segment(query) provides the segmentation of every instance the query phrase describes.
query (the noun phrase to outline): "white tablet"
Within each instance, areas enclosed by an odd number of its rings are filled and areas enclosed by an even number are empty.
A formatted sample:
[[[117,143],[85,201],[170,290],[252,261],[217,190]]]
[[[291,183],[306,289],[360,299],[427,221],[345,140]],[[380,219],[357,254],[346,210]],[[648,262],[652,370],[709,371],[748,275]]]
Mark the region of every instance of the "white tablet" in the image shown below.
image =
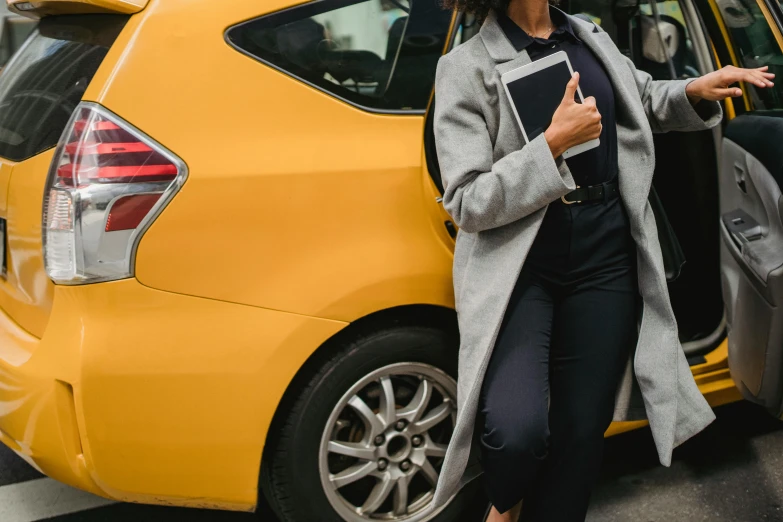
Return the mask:
[[[501,79],[526,143],[543,133],[550,124],[553,114],[562,101],[566,86],[574,73],[565,51],[560,51],[523,66],[504,73]],[[568,149],[562,156],[567,158],[599,146],[599,139],[595,139]],[[581,88],[577,87],[578,102],[582,103],[584,99]]]

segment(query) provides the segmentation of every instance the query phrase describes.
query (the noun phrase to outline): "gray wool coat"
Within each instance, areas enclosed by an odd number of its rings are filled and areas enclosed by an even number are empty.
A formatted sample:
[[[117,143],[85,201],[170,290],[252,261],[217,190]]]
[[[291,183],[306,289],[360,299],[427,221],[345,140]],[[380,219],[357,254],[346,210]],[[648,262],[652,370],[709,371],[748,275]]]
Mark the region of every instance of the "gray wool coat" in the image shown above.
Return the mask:
[[[445,457],[430,510],[443,506],[461,487],[480,473],[476,465],[468,466],[470,454],[475,450],[474,426],[481,384],[512,289],[550,203],[576,187],[565,160],[553,158],[543,134],[525,144],[500,80],[500,74],[531,62],[526,51],[517,52],[499,27],[496,16],[491,11],[476,36],[440,58],[435,79],[436,103],[434,117],[436,148],[444,184],[443,205],[459,228],[454,255],[453,278],[460,337],[456,426]],[[620,52],[607,33],[594,24],[569,15],[575,33],[604,65],[615,91],[620,195],[631,221],[631,233],[637,247],[638,285],[643,304],[637,342],[616,396],[614,420],[649,420],[661,464],[670,466],[672,449],[707,426],[716,417],[695,384],[678,337],[678,329],[670,302],[654,216],[648,200],[655,163],[653,132],[706,130],[720,123],[723,114],[719,102],[709,102],[710,116],[704,121],[691,106],[684,89],[690,80],[654,81]]]

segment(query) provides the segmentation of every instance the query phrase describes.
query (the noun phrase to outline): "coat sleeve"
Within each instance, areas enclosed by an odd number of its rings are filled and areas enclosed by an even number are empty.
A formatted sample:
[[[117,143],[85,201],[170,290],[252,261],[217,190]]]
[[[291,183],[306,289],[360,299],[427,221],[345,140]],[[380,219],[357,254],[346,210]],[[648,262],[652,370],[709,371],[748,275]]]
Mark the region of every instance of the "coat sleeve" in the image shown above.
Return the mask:
[[[497,161],[493,161],[493,146],[474,83],[450,52],[439,60],[436,72],[434,122],[435,144],[444,188],[443,205],[456,225],[467,232],[478,232],[502,226],[520,219],[538,210],[575,188],[575,183],[563,159],[555,160],[543,133],[520,149],[512,152]]]
[[[672,131],[697,131],[711,128],[719,124],[722,119],[722,109],[720,103],[706,100],[701,100],[695,107],[689,102],[685,91],[686,85],[696,79],[672,80],[654,80],[649,73],[637,69],[631,59],[624,57],[627,66],[631,69],[649,122],[653,132],[661,133]]]

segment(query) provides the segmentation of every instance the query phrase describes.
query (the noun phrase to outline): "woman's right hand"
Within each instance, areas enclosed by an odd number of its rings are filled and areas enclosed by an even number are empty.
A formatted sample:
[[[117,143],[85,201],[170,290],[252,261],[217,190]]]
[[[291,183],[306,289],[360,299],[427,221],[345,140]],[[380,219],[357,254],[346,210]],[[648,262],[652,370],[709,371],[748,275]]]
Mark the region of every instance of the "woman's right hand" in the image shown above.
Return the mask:
[[[597,109],[595,100],[592,96],[585,99],[583,103],[577,103],[574,98],[579,80],[579,73],[575,73],[566,86],[564,97],[553,116],[551,124],[544,133],[547,142],[555,159],[560,156],[571,147],[593,140],[599,137],[602,129],[601,116]]]

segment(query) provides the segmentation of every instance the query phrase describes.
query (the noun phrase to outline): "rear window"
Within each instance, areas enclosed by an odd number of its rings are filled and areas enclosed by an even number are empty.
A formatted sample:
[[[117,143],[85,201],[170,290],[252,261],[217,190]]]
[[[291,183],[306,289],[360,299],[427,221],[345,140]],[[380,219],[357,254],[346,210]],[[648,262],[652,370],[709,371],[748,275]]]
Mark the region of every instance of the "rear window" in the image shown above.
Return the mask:
[[[127,20],[128,16],[104,15],[50,17],[43,19],[0,74],[0,156],[13,161],[24,160],[56,145],[72,113],[82,97],[99,66]]]

